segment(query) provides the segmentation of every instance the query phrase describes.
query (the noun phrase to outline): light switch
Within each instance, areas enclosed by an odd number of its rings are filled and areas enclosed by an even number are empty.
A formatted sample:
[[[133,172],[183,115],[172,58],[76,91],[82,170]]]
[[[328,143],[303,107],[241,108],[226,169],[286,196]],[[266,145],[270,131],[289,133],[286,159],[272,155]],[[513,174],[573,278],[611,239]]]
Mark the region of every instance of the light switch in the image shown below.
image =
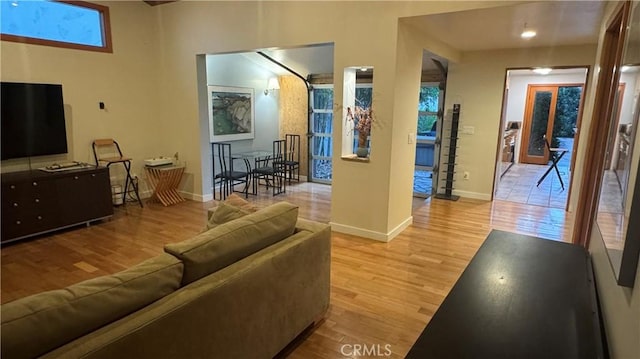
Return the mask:
[[[411,132],[408,135],[408,144],[414,144],[415,142],[415,133]]]
[[[462,129],[462,133],[465,134],[470,134],[470,135],[475,133],[475,127],[473,126],[463,126]]]

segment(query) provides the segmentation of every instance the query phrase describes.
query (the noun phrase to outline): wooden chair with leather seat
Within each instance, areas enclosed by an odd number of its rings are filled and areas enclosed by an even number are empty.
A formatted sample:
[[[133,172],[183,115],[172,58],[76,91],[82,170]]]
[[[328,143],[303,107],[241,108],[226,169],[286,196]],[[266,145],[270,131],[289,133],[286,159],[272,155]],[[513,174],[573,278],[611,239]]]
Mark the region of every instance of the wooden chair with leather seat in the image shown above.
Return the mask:
[[[123,156],[120,146],[114,139],[108,138],[110,139],[97,139],[93,141],[92,146],[96,166],[102,165],[108,168],[113,164],[122,164],[126,172],[126,176],[123,194],[123,205],[126,204],[126,196],[130,193],[129,184],[133,189],[133,193],[135,194],[135,198],[141,207],[144,207],[139,195],[138,185],[131,175],[131,158]]]

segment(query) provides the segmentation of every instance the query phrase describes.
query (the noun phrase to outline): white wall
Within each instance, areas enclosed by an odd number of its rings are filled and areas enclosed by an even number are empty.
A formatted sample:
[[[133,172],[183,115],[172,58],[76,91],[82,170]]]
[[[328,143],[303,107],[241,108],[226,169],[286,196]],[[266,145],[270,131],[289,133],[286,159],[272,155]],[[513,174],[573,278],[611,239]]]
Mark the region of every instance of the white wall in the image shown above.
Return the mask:
[[[547,84],[585,84],[586,80],[586,68],[583,73],[575,74],[562,74],[554,75],[553,73],[548,75],[509,75],[508,80],[509,92],[507,104],[506,118],[506,122],[513,121],[521,122],[520,128],[522,129],[522,123],[524,116],[528,87],[528,85]],[[515,161],[519,162],[520,147],[522,143],[522,130],[520,130],[518,134],[517,146],[515,152]]]

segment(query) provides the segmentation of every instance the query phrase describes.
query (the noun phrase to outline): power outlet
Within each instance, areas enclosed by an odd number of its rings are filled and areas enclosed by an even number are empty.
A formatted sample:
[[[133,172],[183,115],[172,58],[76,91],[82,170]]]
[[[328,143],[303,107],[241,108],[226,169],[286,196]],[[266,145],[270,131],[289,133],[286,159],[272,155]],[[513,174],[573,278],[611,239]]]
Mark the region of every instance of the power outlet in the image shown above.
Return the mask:
[[[468,171],[464,171],[463,174],[463,179],[465,180],[469,180],[470,178],[470,173]]]

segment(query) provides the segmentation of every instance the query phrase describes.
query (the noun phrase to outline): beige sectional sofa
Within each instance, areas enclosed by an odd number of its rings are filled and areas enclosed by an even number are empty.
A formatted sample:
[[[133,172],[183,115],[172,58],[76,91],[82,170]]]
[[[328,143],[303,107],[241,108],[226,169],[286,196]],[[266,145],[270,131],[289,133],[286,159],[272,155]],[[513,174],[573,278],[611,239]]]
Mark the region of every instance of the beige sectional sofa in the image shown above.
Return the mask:
[[[322,317],[329,305],[330,257],[330,228],[326,225],[297,218],[297,207],[284,201],[253,213],[239,211],[211,229],[189,240],[165,246],[165,253],[120,273],[90,280],[59,290],[42,293],[4,304],[1,310],[1,355],[3,359],[43,357],[48,358],[271,358],[279,352],[309,325]]]

